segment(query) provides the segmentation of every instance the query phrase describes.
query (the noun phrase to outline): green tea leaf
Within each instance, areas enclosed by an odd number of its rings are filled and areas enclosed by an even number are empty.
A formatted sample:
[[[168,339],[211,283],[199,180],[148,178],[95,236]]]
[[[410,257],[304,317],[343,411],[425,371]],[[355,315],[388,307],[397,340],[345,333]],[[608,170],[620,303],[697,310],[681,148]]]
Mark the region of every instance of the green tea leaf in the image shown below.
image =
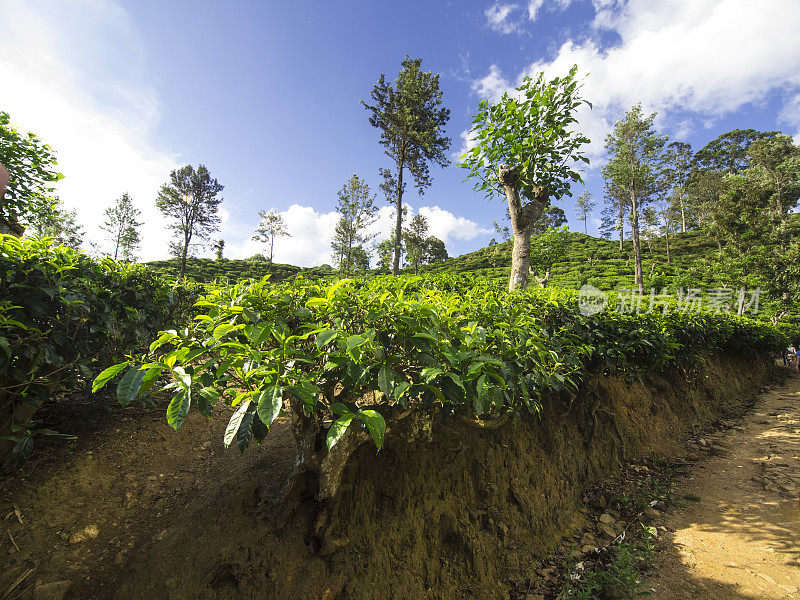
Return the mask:
[[[378,450],[382,449],[386,425],[384,418],[377,412],[369,409],[368,409],[366,410],[359,410],[356,415],[358,419],[366,425],[375,444]]]
[[[355,416],[353,413],[346,413],[338,418],[331,426],[326,437],[326,444],[329,451],[341,438],[344,434]]]
[[[249,399],[241,403],[241,404],[234,413],[231,418],[224,434],[223,442],[225,447],[227,448],[233,440],[237,433],[244,417],[251,402],[251,400]]]
[[[95,393],[99,390],[104,387],[107,382],[117,375],[117,374],[130,365],[130,361],[126,361],[107,368],[98,375],[93,382],[92,393]]]
[[[260,420],[269,428],[280,412],[283,404],[282,393],[281,387],[277,385],[271,385],[266,388],[257,395],[257,411]]]
[[[182,389],[169,403],[167,411],[167,421],[170,426],[177,431],[177,430],[184,422],[188,414],[191,398],[189,393]]]
[[[146,372],[138,368],[132,368],[119,380],[116,391],[116,396],[119,403],[124,407],[128,405],[138,394],[143,382]]]

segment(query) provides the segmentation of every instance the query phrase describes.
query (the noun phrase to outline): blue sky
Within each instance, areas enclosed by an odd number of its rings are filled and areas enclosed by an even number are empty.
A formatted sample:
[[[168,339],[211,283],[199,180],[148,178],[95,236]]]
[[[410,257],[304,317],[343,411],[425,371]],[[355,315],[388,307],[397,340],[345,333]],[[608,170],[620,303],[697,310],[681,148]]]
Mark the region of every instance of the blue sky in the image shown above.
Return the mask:
[[[164,258],[169,235],[153,205],[158,188],[177,165],[204,163],[225,187],[222,232],[228,258],[248,257],[261,249],[250,240],[260,208],[283,211],[293,237],[276,243],[276,260],[304,265],[328,263],[337,189],[355,172],[377,188],[379,167],[389,166],[359,99],[366,99],[379,74],[395,77],[404,54],[422,57],[424,67],[438,72],[451,118],[448,128],[454,159],[465,143],[464,135],[480,98],[496,99],[526,75],[542,70],[556,76],[575,64],[587,77],[583,92],[596,108],[581,113],[579,126],[592,140],[586,183],[600,205],[602,197],[603,138],[615,121],[636,101],[659,113],[658,126],[674,140],[689,141],[696,150],[719,134],[734,128],[780,129],[796,137],[800,131],[800,54],[795,33],[800,30],[800,3],[795,0],[631,0],[520,0],[516,2],[246,2],[70,0],[0,0],[0,105],[21,128],[36,131],[57,150],[65,176],[57,191],[67,206],[76,208],[90,238],[102,251],[101,211],[128,190],[145,216],[143,259]],[[455,165],[433,171],[434,183],[420,199],[410,187],[407,204],[428,217],[433,234],[443,238],[451,255],[485,246],[493,235],[491,221],[504,215],[502,202],[486,203]],[[392,212],[379,193],[380,217],[375,233],[388,235]],[[582,230],[568,198],[554,201],[568,213],[572,230]]]

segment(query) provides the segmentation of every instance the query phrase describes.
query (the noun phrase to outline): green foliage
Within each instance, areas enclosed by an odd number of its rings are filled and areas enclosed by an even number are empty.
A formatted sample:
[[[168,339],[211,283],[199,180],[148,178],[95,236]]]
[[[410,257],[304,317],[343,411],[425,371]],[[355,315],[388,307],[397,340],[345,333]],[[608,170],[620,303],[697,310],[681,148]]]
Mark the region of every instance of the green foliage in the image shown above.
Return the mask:
[[[222,199],[218,196],[224,188],[216,179],[212,179],[206,167],[200,164],[196,170],[190,165],[171,171],[169,181],[161,187],[155,204],[168,221],[168,227],[175,232],[175,240],[170,244],[173,255],[179,258],[181,262],[179,277],[183,277],[187,258],[193,239],[206,240],[218,229],[219,222],[218,209]]]
[[[532,272],[537,273],[541,273],[542,277],[536,278],[544,288],[550,277],[553,266],[564,258],[569,240],[569,232],[565,225],[563,228],[548,229],[538,235],[534,236],[531,241],[531,255],[530,264]]]
[[[275,284],[267,279],[215,289],[197,303],[195,320],[189,327],[162,332],[145,355],[132,355],[119,372],[131,365],[117,391],[121,403],[129,402],[137,382],[166,375],[173,398],[167,413],[169,424],[178,429],[193,402],[206,417],[218,402],[235,409],[224,441],[241,447],[264,440],[275,417],[287,406],[303,419],[312,419],[331,447],[350,426],[363,427],[380,448],[385,425],[381,414],[394,405],[420,409],[434,406],[483,418],[507,415],[515,420],[539,413],[541,395],[577,391],[590,364],[615,369],[662,369],[688,363],[709,351],[766,352],[779,348],[786,340],[771,328],[727,315],[654,313],[637,316],[609,312],[585,318],[578,311],[576,294],[564,291],[532,292],[516,295],[500,292],[491,280],[447,275],[439,276],[341,280],[328,286],[300,280]],[[96,379],[97,389],[111,379],[108,371]]]
[[[423,215],[419,214],[413,217],[408,227],[404,232],[404,238],[407,260],[416,273],[420,265],[426,260],[427,250],[427,235],[428,225],[427,220]]]
[[[373,236],[365,233],[365,229],[375,222],[377,209],[374,205],[374,196],[371,192],[369,185],[354,173],[338,193],[337,211],[339,216],[332,245],[336,263],[339,269],[346,277],[354,272],[368,268],[368,256],[364,267],[366,252],[363,248],[363,244],[370,240]]]
[[[647,586],[641,575],[649,568],[654,550],[651,535],[645,530],[645,539],[637,545],[635,541],[623,540],[614,545],[593,568],[580,572],[573,573],[566,587],[558,597],[558,600],[634,600],[648,595]]]
[[[12,224],[20,222],[27,225],[33,217],[50,213],[53,209],[53,184],[64,177],[56,169],[56,159],[54,151],[33,133],[22,134],[11,125],[9,113],[0,111],[0,163],[8,170],[9,180],[5,194],[0,200],[0,221]]]
[[[55,391],[65,387],[75,389],[101,369],[123,358],[126,353],[146,348],[154,333],[168,324],[182,320],[196,297],[190,288],[176,288],[144,267],[108,260],[96,261],[68,247],[53,245],[52,241],[0,236],[0,409],[0,422],[22,404],[37,408]]]
[[[469,136],[476,144],[462,156],[461,166],[469,170],[469,176],[476,179],[475,190],[485,192],[487,198],[504,192],[498,181],[497,172],[501,165],[519,167],[519,194],[531,201],[540,195],[540,189],[545,189],[548,197],[561,197],[570,194],[570,183],[581,182],[580,173],[572,166],[578,162],[590,162],[579,150],[582,145],[589,142],[588,138],[570,129],[576,122],[575,111],[588,102],[580,98],[578,84],[575,78],[578,66],[573,66],[567,76],[546,81],[543,72],[533,79],[527,76],[513,94],[505,93],[498,103],[491,105],[482,99]]]
[[[433,164],[443,167],[450,164],[446,154],[452,140],[445,135],[445,128],[449,118],[449,110],[443,106],[438,74],[421,71],[421,58],[411,59],[407,54],[401,65],[401,69],[393,85],[381,74],[371,93],[372,104],[362,103],[369,112],[369,123],[381,131],[380,142],[395,168],[393,172],[386,169],[380,170],[385,180],[381,187],[389,200],[396,205],[397,217],[393,240],[395,244],[392,271],[395,275],[399,273],[402,238],[403,196],[405,190],[404,175],[405,169],[410,172],[420,195],[433,183],[428,165]]]
[[[265,257],[257,255],[246,260],[234,259],[227,259],[221,260],[202,258],[193,258],[187,259],[184,278],[200,283],[211,283],[217,280],[224,280],[234,282],[250,279],[259,280],[270,273],[272,280],[281,280],[301,275],[307,279],[315,279],[335,275],[334,269],[328,265],[324,265],[317,267],[303,268],[292,265],[276,263],[271,265]],[[176,259],[153,261],[146,264],[159,274],[174,279],[178,277],[180,270],[180,261]]]
[[[643,116],[641,105],[636,105],[630,109],[622,119],[616,123],[613,131],[606,138],[606,149],[609,154],[609,161],[602,170],[613,203],[622,206],[626,203],[630,212],[634,246],[635,280],[641,292],[643,289],[643,277],[641,259],[639,218],[644,207],[660,193],[664,187],[663,174],[667,137],[657,133],[653,128],[656,113],[647,116]]]
[[[588,234],[588,222],[589,218],[596,206],[596,203],[591,199],[592,195],[585,189],[579,196],[576,201],[576,206],[578,214],[578,219],[584,222],[585,228],[585,234]]]
[[[129,193],[124,193],[113,205],[105,210],[106,220],[99,226],[107,233],[110,244],[114,247],[113,257],[116,261],[120,256],[126,260],[135,260],[135,252],[139,247],[141,242],[138,230],[142,223],[138,220],[141,215],[141,211],[135,207]]]
[[[264,243],[269,243],[269,261],[271,271],[274,252],[274,244],[276,237],[290,236],[287,229],[283,216],[277,211],[272,209],[268,211],[263,210],[259,211],[260,222],[252,239],[256,241],[260,241]]]
[[[52,238],[59,244],[65,245],[78,250],[82,243],[84,233],[82,227],[77,221],[77,213],[75,209],[69,210],[64,209],[60,199],[47,199],[49,208],[30,216],[28,220],[28,226],[25,234],[34,236]]]

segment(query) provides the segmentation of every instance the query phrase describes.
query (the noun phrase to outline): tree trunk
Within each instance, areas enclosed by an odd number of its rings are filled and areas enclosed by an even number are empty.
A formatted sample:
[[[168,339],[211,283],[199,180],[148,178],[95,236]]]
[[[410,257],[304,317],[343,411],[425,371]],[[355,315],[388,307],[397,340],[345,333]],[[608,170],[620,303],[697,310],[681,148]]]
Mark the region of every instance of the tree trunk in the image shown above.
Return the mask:
[[[588,218],[584,218],[585,228],[585,235],[588,235]]]
[[[640,294],[644,294],[640,243],[639,232],[638,207],[635,191],[631,191],[631,207],[632,211],[634,259],[635,267],[635,282],[638,287]]]
[[[546,191],[540,188],[536,200],[531,200],[523,207],[520,200],[519,191],[519,167],[509,167],[505,165],[501,165],[498,171],[498,180],[504,190],[508,203],[513,233],[512,263],[509,284],[509,291],[525,289],[529,283],[530,267],[531,236],[533,224],[543,213],[547,200]]]
[[[618,226],[619,234],[619,248],[620,252],[624,251],[623,243],[624,239],[624,225],[623,216],[620,212],[619,227]]]
[[[680,201],[680,205],[682,224],[682,233],[686,233],[686,223],[685,214],[684,199],[682,191],[679,199]]]
[[[404,161],[402,158],[398,163],[397,199],[396,204],[397,211],[395,231],[395,243],[392,273],[395,276],[399,275],[400,265],[400,258],[402,238],[402,207],[403,185],[403,179]]]
[[[270,274],[272,271],[273,261],[274,239],[274,234],[270,237],[271,242],[270,249],[269,266],[268,271]]]
[[[119,228],[118,233],[116,240],[114,259],[115,261],[117,260],[120,243],[122,235],[122,230],[120,229]]]
[[[671,260],[670,251],[670,249],[669,226],[665,230],[666,244],[667,264],[670,264]]]
[[[551,275],[551,271],[550,267],[548,267],[543,277],[538,276],[531,271],[531,274],[540,287],[544,289],[549,281]]]
[[[190,241],[190,237],[184,236],[184,244],[182,249],[180,270],[179,279],[183,279],[185,274],[186,261],[187,261],[188,246]]]

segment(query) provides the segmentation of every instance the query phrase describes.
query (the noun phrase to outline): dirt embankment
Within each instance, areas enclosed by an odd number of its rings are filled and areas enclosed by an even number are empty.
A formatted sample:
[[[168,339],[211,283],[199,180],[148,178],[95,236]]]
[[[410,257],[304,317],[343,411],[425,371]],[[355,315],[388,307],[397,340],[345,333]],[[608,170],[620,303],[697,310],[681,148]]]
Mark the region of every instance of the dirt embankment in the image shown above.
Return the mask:
[[[50,583],[69,582],[67,598],[120,598],[209,599],[260,598],[389,599],[524,598],[543,556],[562,536],[582,526],[588,517],[581,500],[583,489],[614,472],[620,462],[656,452],[666,456],[680,450],[679,438],[690,428],[705,423],[727,404],[755,395],[771,369],[764,360],[714,358],[693,374],[673,373],[640,379],[597,374],[577,399],[549,398],[540,418],[492,429],[442,415],[409,417],[392,430],[381,453],[365,443],[347,465],[338,497],[321,508],[310,495],[299,494],[289,506],[275,503],[293,463],[292,441],[286,423],[279,423],[264,446],[241,457],[220,447],[225,417],[215,418],[210,426],[195,415],[177,435],[168,430],[160,413],[126,414],[125,421],[76,442],[69,457],[52,450],[48,459],[2,484],[4,524],[15,540],[4,539],[0,554],[4,566],[0,581],[0,594],[22,577],[10,597],[22,597]]]

